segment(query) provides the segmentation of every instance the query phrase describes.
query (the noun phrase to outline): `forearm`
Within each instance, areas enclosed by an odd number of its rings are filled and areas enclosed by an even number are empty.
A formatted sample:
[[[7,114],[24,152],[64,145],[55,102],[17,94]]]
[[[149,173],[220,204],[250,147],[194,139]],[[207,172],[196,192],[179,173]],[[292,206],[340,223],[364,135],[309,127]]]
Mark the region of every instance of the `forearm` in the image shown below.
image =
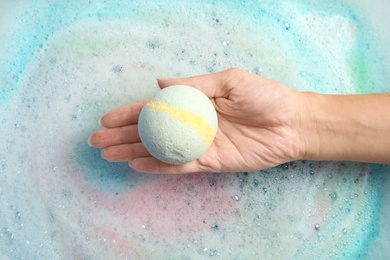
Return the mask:
[[[338,160],[383,163],[387,164],[390,163],[390,94],[362,95],[324,95],[312,93],[300,93],[301,97],[303,101],[300,106],[300,110],[302,115],[300,119],[302,140],[304,149],[303,159],[312,160]]]

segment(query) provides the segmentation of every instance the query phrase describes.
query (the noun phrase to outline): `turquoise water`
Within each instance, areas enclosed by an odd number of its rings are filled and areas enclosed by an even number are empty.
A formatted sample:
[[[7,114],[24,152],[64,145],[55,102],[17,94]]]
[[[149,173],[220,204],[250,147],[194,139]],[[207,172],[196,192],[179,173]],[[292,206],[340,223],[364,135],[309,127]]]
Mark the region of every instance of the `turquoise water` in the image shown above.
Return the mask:
[[[174,2],[114,1],[80,1],[76,3],[36,1],[16,4],[5,1],[0,6],[0,33],[3,43],[0,49],[0,121],[3,126],[0,138],[0,223],[0,258],[11,259],[200,259],[214,257],[225,259],[384,259],[388,254],[390,223],[386,217],[389,213],[389,166],[328,162],[296,162],[255,173],[194,174],[181,176],[146,175],[135,172],[122,163],[109,163],[101,159],[99,150],[91,148],[86,143],[88,136],[99,127],[96,120],[107,111],[122,105],[148,98],[157,90],[155,77],[177,77],[210,73],[233,67],[238,67],[266,77],[274,78],[297,90],[327,93],[364,93],[389,91],[389,71],[388,35],[377,10],[363,3],[335,1],[238,1],[227,4],[222,1],[178,1]],[[388,4],[377,1],[378,10],[388,10]]]

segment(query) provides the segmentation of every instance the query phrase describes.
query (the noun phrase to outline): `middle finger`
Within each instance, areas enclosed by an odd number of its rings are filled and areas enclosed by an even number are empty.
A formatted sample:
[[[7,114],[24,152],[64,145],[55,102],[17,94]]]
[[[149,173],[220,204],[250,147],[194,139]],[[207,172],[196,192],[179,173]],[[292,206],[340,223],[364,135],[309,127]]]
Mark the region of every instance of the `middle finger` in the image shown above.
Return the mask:
[[[88,143],[92,146],[98,148],[103,148],[109,146],[124,144],[129,144],[133,143],[140,142],[140,137],[138,131],[138,126],[137,124],[131,125],[114,128],[105,129],[97,131],[89,138]]]

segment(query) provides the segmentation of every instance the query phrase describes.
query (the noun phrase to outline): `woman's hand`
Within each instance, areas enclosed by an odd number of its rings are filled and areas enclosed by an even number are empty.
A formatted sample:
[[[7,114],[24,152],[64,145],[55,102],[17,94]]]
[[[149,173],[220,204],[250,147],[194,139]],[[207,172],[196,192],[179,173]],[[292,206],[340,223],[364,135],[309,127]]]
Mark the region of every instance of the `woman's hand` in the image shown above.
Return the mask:
[[[179,165],[172,165],[164,163],[152,157],[140,140],[137,122],[141,110],[147,101],[143,101],[116,109],[101,117],[100,124],[107,129],[96,131],[89,139],[89,145],[98,148],[103,148],[102,157],[110,162],[128,161],[129,166],[140,172],[159,173],[219,172],[254,171],[275,166],[283,163],[302,158],[304,151],[302,139],[298,130],[300,121],[298,93],[278,82],[260,77],[238,69],[231,69],[223,72],[200,76],[178,79],[159,79],[158,84],[162,88],[172,85],[189,85],[202,91],[209,97],[216,109],[218,116],[218,130],[214,142],[206,152],[198,159],[190,163]]]

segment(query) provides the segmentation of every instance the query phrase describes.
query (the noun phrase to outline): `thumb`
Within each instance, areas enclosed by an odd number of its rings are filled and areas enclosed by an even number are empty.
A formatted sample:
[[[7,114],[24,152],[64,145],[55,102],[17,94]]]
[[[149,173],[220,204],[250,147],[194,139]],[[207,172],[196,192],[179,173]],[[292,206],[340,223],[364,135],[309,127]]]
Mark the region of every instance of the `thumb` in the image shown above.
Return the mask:
[[[158,84],[161,89],[173,85],[185,85],[193,87],[201,91],[210,98],[221,97],[225,96],[225,94],[229,91],[225,84],[227,76],[228,71],[224,71],[215,73],[183,78],[158,78],[157,80]]]

